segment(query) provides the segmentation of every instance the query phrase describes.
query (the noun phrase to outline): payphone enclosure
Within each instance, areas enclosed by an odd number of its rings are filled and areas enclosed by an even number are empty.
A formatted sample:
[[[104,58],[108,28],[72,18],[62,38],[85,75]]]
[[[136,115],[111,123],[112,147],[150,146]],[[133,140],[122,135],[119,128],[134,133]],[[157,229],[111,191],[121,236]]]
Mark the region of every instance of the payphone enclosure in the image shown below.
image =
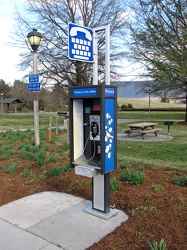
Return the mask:
[[[80,87],[73,87],[69,89],[69,95],[70,99],[69,108],[70,119],[69,122],[70,130],[69,128],[70,144],[70,163],[72,167],[80,165],[97,170],[102,174],[108,173],[116,168],[116,152],[117,132],[116,126],[117,120],[116,116],[117,106],[117,100],[116,88],[115,86],[97,85],[98,86]]]

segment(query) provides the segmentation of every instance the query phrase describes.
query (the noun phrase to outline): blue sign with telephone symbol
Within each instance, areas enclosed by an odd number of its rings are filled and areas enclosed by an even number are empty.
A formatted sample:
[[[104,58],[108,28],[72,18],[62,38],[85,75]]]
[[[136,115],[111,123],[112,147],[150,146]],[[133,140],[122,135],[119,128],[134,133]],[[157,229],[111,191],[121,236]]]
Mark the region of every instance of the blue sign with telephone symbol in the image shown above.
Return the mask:
[[[92,29],[73,24],[74,23],[69,23],[68,26],[68,43],[69,41],[68,50],[68,54],[69,58],[75,60],[79,61],[92,62],[93,60],[93,33]]]

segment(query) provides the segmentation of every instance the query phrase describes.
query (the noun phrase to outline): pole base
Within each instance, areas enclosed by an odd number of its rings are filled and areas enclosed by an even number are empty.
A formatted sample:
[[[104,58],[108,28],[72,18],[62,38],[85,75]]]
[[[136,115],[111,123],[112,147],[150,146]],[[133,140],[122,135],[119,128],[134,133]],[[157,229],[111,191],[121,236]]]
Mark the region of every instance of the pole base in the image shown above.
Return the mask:
[[[103,213],[105,212],[99,211],[97,210],[92,208],[92,206],[90,206],[86,208],[85,207],[84,212],[85,212],[92,215],[96,216],[102,219],[108,220],[117,215],[118,214],[118,210],[116,209],[109,209],[111,210],[107,213]]]

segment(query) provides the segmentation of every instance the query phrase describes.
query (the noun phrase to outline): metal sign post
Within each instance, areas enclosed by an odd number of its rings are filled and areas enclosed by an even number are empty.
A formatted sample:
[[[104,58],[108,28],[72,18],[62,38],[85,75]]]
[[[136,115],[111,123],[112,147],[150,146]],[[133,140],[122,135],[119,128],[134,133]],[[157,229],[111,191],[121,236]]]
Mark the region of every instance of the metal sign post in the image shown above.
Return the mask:
[[[97,33],[101,31],[105,30],[105,85],[110,85],[110,26],[108,25],[104,26],[103,26],[96,28],[93,29],[94,50],[94,55],[93,72],[93,85],[98,85],[98,44]]]
[[[39,74],[37,74],[37,52],[33,52],[33,74],[29,75],[28,93],[29,91],[31,94],[31,99],[33,100],[34,106],[34,122],[35,140],[35,144],[36,146],[40,144],[39,131],[39,123],[38,106],[38,91],[40,91],[40,85],[39,78]]]
[[[110,172],[116,168],[116,142],[117,138],[116,127],[116,112],[117,108],[116,89],[112,86],[99,86],[77,87],[69,89],[70,105],[70,164],[76,168],[74,173],[92,178],[92,206],[85,209],[85,212],[95,215],[104,219],[108,219],[117,214],[117,210],[114,209],[110,210]],[[87,62],[93,62],[93,85],[98,85],[98,44],[97,33],[101,31],[105,30],[105,85],[110,85],[110,28],[108,25],[90,30],[90,29],[73,24],[69,24],[68,29],[68,36],[69,44],[68,49],[69,59]]]

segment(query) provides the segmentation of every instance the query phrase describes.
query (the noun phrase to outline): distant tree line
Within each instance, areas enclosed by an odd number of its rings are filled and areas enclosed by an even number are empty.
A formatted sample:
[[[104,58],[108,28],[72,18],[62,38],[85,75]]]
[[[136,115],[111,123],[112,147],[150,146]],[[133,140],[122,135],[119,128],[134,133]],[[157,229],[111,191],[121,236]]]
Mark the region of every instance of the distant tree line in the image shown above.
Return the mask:
[[[3,99],[10,98],[17,98],[24,102],[24,104],[20,106],[19,105],[18,111],[23,112],[29,112],[33,111],[33,102],[31,99],[30,94],[28,91],[28,83],[22,82],[24,81],[16,80],[14,81],[13,85],[11,85],[7,83],[2,79],[0,79],[0,95],[2,92],[3,96]],[[65,105],[66,105],[68,101],[67,99],[67,95],[61,93],[64,93],[64,89],[63,91],[58,91],[57,87],[55,85],[54,87],[49,89],[49,88],[44,87],[40,89],[39,96],[39,109],[43,109],[50,112],[56,111],[60,111],[65,110]]]

